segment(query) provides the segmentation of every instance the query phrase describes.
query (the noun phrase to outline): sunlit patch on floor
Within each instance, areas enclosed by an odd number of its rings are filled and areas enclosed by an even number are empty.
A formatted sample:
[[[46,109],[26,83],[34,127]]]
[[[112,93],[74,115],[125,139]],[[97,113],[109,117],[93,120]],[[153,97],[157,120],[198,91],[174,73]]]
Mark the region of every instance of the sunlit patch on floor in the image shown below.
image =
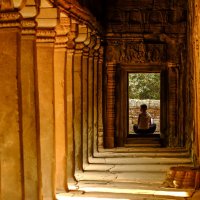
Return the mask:
[[[167,196],[184,197],[189,197],[191,194],[192,193],[188,191],[170,190],[157,190],[139,189],[128,189],[114,188],[94,187],[85,187],[82,189],[86,192],[103,192],[112,193],[116,193],[137,194],[153,195],[157,196],[158,195],[163,196]]]
[[[86,200],[84,199],[93,200],[130,200],[129,196],[122,196],[118,196],[119,194],[130,195],[140,195],[150,197],[148,196],[155,197],[160,197],[164,196],[173,197],[183,197],[181,198],[193,196],[192,195],[194,191],[192,190],[181,190],[175,189],[177,190],[169,189],[159,189],[155,190],[151,189],[132,189],[116,188],[96,187],[82,187],[79,192],[83,191],[83,193],[69,193],[61,193],[56,195],[57,200],[75,200],[73,199],[80,200]],[[99,194],[104,194],[103,196],[99,196]]]
[[[56,197],[57,200],[87,200],[85,199],[90,200],[129,200],[131,199],[123,198],[112,198],[96,197],[81,197],[73,196],[69,196],[66,194],[57,194]]]

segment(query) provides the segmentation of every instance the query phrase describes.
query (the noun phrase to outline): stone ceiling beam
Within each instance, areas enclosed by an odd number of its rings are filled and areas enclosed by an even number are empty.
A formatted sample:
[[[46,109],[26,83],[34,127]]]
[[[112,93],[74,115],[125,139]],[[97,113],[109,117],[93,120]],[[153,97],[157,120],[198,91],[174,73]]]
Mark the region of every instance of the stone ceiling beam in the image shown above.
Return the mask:
[[[91,28],[98,31],[98,32],[102,32],[102,28],[98,22],[97,22],[96,18],[92,15],[90,11],[85,8],[83,9],[80,4],[76,1],[75,0],[71,1],[67,0],[60,0],[54,1],[56,0],[50,0],[50,1],[64,12],[71,17],[75,19],[79,22],[81,22],[88,25]]]

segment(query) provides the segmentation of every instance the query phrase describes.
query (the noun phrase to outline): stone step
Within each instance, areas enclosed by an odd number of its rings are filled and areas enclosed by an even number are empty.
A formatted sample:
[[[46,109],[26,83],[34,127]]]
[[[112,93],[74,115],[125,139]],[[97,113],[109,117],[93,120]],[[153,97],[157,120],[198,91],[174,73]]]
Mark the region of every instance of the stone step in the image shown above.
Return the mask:
[[[100,171],[76,171],[75,173],[75,177],[78,182],[81,181],[100,181],[115,182],[119,182],[138,183],[143,183],[147,184],[149,183],[162,184],[165,179],[166,176],[166,172],[159,172],[161,171],[153,172],[154,173],[145,171],[141,172],[120,172]]]
[[[158,172],[164,172],[166,173],[172,165],[170,164],[160,164],[154,165],[156,164],[140,165],[142,164],[134,165],[136,164],[128,165],[122,165],[118,164],[114,165],[106,164],[88,164],[83,166],[84,171],[99,171],[120,172],[153,172],[151,173]],[[182,165],[177,164],[172,166],[187,166],[191,167],[194,165],[190,164],[180,164]]]
[[[112,157],[116,158],[121,157],[152,157],[156,157],[173,158],[177,157],[181,158],[184,157],[189,158],[189,153],[184,151],[182,152],[96,152],[94,153],[94,157]]]
[[[160,143],[160,139],[158,138],[130,138],[126,140],[127,145],[128,144],[135,143],[148,143],[146,142],[153,143]]]
[[[88,159],[89,163],[104,164],[112,164],[123,165],[127,164],[140,165],[145,164],[143,165],[156,164],[160,165],[163,164],[168,164],[172,165],[179,164],[191,164],[191,159],[189,158],[182,158],[176,157],[172,158],[160,157],[151,157],[147,156],[149,157],[121,157],[115,158],[117,157],[110,157],[100,158],[89,157]]]
[[[160,138],[160,133],[156,133],[152,134],[142,135],[142,136],[138,134],[129,134],[127,139],[134,138]]]
[[[116,182],[94,181],[79,181],[76,186],[77,191],[66,194],[65,195],[67,195],[75,198],[78,199],[78,197],[86,198],[87,199],[91,197],[97,197],[102,200],[111,198],[112,200],[116,199],[131,200],[131,199],[136,200],[164,200],[169,199],[167,200],[173,199],[182,200],[186,198],[187,197],[191,197],[195,190],[191,189],[180,189],[168,188],[164,188],[159,184],[150,184],[152,183],[144,184],[137,184],[129,182],[128,183],[120,182]],[[74,185],[69,185],[69,189],[74,190]],[[65,196],[63,195],[65,194],[60,194],[60,196]]]
[[[161,144],[159,143],[133,143],[129,144],[126,144],[123,146],[128,147],[145,147],[143,148],[148,147],[161,147]]]
[[[146,152],[151,153],[155,152],[160,153],[164,152],[167,153],[175,153],[184,152],[188,152],[185,148],[179,147],[173,148],[167,147],[169,148],[159,147],[158,148],[152,147],[145,147],[147,148],[141,147],[119,147],[115,148],[109,149],[100,148],[99,147],[98,152],[104,152],[121,153],[138,153],[136,152],[141,153]]]

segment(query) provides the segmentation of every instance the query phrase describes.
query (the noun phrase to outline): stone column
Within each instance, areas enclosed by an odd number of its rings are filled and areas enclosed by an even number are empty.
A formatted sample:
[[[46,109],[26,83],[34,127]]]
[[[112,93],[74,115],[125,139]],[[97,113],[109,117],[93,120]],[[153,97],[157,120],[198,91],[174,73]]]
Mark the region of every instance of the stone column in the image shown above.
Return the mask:
[[[0,78],[1,82],[0,87],[1,94],[0,103],[0,133],[1,163],[1,190],[0,195],[1,199],[9,200],[13,199],[20,200],[24,198],[23,155],[23,148],[22,144],[23,140],[22,131],[22,103],[20,83],[21,83],[20,76],[20,33],[21,33],[19,20],[20,14],[16,12],[8,12],[6,13],[0,13],[0,53],[1,57],[0,62]]]
[[[56,179],[55,181],[56,191],[63,191],[61,192],[67,191],[67,149],[66,144],[67,146],[66,135],[66,126],[65,111],[66,113],[65,105],[66,101],[65,100],[65,81],[66,53],[67,49],[66,49],[68,38],[67,39],[67,34],[69,30],[68,25],[69,27],[69,18],[67,17],[60,17],[60,23],[56,28],[56,37],[54,57],[54,97],[55,105],[54,103],[55,121],[55,140],[56,162],[56,167],[55,165],[56,173]]]
[[[169,128],[168,135],[169,146],[178,146],[179,144],[177,132],[177,128],[178,120],[177,116],[178,110],[177,98],[178,90],[177,91],[178,85],[178,80],[177,76],[178,74],[176,66],[176,64],[171,63],[173,64],[168,65],[168,82],[170,82],[170,84],[168,88],[168,124]]]
[[[199,95],[200,89],[200,35],[200,22],[199,24],[200,18],[199,14],[200,2],[196,0],[192,2],[188,2],[189,13],[188,22],[188,28],[190,31],[188,35],[189,44],[188,47],[188,60],[187,58],[188,64],[188,76],[188,89],[187,87],[188,93],[188,103],[187,108],[188,112],[186,113],[188,124],[186,128],[188,133],[189,133],[191,138],[191,143],[189,140],[187,145],[190,150],[192,146],[192,152],[194,164],[198,166],[200,165],[200,110],[200,93]]]
[[[74,131],[75,151],[75,170],[81,171],[82,169],[82,87],[81,83],[82,63],[82,50],[78,49],[76,49],[74,54],[74,58],[73,77],[73,95],[74,99],[73,104],[74,116],[73,125]]]
[[[40,176],[42,185],[41,192],[44,200],[50,200],[55,198],[55,166],[55,137],[54,130],[55,132],[54,119],[54,77],[53,73],[54,67],[54,52],[55,32],[53,29],[49,29],[38,29],[37,34],[37,70],[36,74],[37,78],[37,98],[38,112],[39,124],[38,124],[40,140],[39,139],[40,145],[40,162],[41,172]]]
[[[87,47],[86,46],[83,50],[82,67],[82,100],[83,104],[82,105],[82,116],[83,120],[82,124],[83,134],[82,132],[83,141],[82,139],[83,147],[82,145],[83,151],[83,168],[86,163],[87,166],[88,162],[88,154],[87,156],[88,144],[87,146],[88,142],[88,74],[89,56],[89,48]],[[88,40],[89,38],[91,36],[88,36]]]
[[[102,102],[103,98],[102,96],[103,86],[102,82],[103,78],[103,47],[101,47],[99,51],[98,74],[97,78],[98,84],[98,96],[97,94],[98,98],[98,149],[101,148],[103,148],[103,135],[104,131],[103,124],[103,100]]]
[[[114,147],[114,143],[115,125],[116,112],[115,105],[115,97],[116,79],[115,81],[116,73],[116,64],[111,62],[108,62],[107,65],[107,93],[106,112],[106,130],[104,139],[104,144],[105,148],[112,148]]]
[[[96,44],[94,48],[95,49],[94,56],[94,76],[93,74],[94,78],[94,124],[93,141],[93,153],[97,152],[98,150],[97,151],[98,146],[97,148],[98,138],[98,72],[99,56],[100,41],[100,37],[97,36],[97,39]]]
[[[20,80],[21,95],[22,117],[21,121],[22,125],[22,131],[23,153],[23,159],[24,181],[24,193],[25,199],[35,200],[39,199],[39,191],[38,187],[40,184],[38,178],[38,155],[39,153],[38,148],[39,142],[38,144],[39,135],[37,134],[36,119],[36,108],[35,95],[35,91],[36,83],[35,85],[36,57],[36,37],[35,33],[36,22],[33,20],[26,19],[21,22],[22,26],[21,45],[21,49],[20,76],[21,82]]]
[[[74,131],[75,151],[75,172],[82,172],[83,168],[83,146],[82,141],[83,143],[83,138],[82,133],[83,135],[83,129],[82,125],[83,121],[83,93],[82,76],[83,64],[82,62],[83,58],[83,54],[84,42],[87,38],[87,26],[78,24],[78,32],[77,36],[75,40],[75,50],[73,64],[74,65],[73,70],[73,85],[74,105],[73,109],[74,111],[74,118],[73,123]]]
[[[75,184],[76,182],[74,175],[75,154],[74,139],[73,117],[74,119],[73,103],[73,64],[75,44],[74,39],[75,41],[77,28],[76,24],[71,24],[70,31],[67,36],[68,36],[67,48],[66,57],[65,79],[65,99],[66,109],[65,107],[66,113],[66,125],[67,145],[67,181],[69,186]]]
[[[96,43],[96,36],[94,35],[91,36],[91,41],[89,45],[90,50],[89,53],[88,73],[88,158],[92,157],[93,155],[93,148],[94,136],[93,138],[94,130],[94,47]]]

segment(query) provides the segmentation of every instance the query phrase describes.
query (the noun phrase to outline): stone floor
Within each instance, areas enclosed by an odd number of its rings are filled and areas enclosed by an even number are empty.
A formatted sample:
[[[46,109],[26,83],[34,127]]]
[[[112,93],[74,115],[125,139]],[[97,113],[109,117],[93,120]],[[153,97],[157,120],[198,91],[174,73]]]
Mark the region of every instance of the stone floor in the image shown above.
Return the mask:
[[[172,166],[192,166],[192,163],[188,153],[184,148],[161,148],[158,144],[157,140],[148,145],[150,140],[148,142],[144,140],[135,142],[128,141],[126,147],[109,149],[99,149],[99,151],[94,153],[93,157],[89,159],[89,163],[83,166],[84,170],[82,171],[75,172],[75,175],[77,182],[72,184],[69,183],[69,192],[67,193],[58,192],[57,197],[58,200],[76,199],[107,200],[156,200],[175,199],[179,200],[188,199],[195,193],[195,189],[183,189],[165,188],[162,184],[165,179],[167,170]]]

